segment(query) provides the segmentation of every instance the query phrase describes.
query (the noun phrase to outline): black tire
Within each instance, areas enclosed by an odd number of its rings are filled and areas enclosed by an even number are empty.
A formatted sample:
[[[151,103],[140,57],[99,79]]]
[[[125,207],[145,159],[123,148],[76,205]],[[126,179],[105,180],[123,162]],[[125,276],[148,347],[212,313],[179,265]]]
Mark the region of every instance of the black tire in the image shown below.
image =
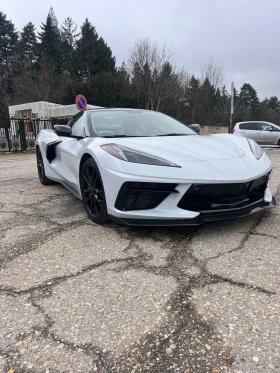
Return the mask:
[[[39,148],[36,149],[37,162],[37,166],[39,179],[42,185],[49,185],[54,184],[54,182],[46,177],[45,173],[44,164],[41,152]]]
[[[82,167],[80,177],[80,181],[81,193],[85,209],[90,219],[94,222],[98,224],[103,224],[109,220],[107,210],[106,199],[102,179],[97,164],[92,158],[88,158],[85,162]]]
[[[280,148],[280,138],[278,141],[278,145]]]

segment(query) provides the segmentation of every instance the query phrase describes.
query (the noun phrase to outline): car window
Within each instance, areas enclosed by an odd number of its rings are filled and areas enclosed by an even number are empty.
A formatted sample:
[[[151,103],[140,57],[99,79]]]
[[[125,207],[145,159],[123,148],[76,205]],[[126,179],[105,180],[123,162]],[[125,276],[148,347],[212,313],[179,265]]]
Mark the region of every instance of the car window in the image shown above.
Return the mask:
[[[245,130],[256,130],[258,129],[257,124],[256,122],[248,122],[244,123],[240,123],[239,128]]]
[[[280,132],[280,129],[276,127],[272,126],[274,132]]]
[[[72,134],[73,136],[77,136],[84,137],[85,136],[84,125],[84,120],[83,115],[79,117],[76,120],[69,124],[72,129]]]
[[[102,137],[106,136],[113,137],[117,136],[128,137],[132,136],[144,137],[167,136],[170,134],[175,135],[197,135],[197,133],[182,123],[168,116],[158,112],[139,110],[129,110],[124,109],[108,110],[103,109],[96,111],[89,111],[88,114],[94,132],[97,136]]]
[[[274,128],[270,125],[266,123],[259,123],[258,126],[259,127],[258,130],[263,131],[269,131]]]

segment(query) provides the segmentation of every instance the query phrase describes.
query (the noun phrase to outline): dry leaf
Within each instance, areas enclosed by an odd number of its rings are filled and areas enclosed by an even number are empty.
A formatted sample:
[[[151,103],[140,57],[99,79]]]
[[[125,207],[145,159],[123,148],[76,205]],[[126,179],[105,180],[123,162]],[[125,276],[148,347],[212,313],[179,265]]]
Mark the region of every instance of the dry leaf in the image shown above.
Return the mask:
[[[204,345],[207,350],[210,350],[211,348],[211,346],[207,344]]]
[[[22,343],[22,341],[18,341],[15,345],[15,347],[17,347],[21,345]]]
[[[225,361],[230,361],[230,357],[224,356],[223,354],[222,359]]]

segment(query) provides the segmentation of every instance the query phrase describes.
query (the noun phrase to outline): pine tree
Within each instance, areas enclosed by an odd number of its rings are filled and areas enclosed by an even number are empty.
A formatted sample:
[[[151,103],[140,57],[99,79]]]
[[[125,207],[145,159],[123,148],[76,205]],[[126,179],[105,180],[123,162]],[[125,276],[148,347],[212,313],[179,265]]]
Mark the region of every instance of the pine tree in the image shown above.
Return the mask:
[[[187,87],[185,96],[186,100],[186,104],[188,109],[188,115],[189,119],[192,123],[196,123],[198,120],[200,104],[201,104],[200,93],[200,83],[198,78],[197,80],[193,74],[190,80],[188,88]]]
[[[28,64],[28,65],[32,65],[37,61],[39,56],[38,55],[39,51],[38,46],[38,41],[37,41],[35,25],[31,22],[28,23],[28,24],[24,26],[20,34],[20,39],[18,45],[19,52],[22,62]]]
[[[200,89],[200,97],[202,106],[201,108],[200,115],[200,119],[201,123],[206,124],[211,124],[211,116],[214,111],[215,107],[215,91],[214,87],[210,84],[210,82],[208,78],[206,78],[202,85]]]
[[[260,102],[256,91],[250,84],[246,83],[241,87],[238,102],[238,107],[239,107],[242,114],[242,119],[243,121],[248,120],[258,120],[259,118]]]
[[[5,68],[7,68],[10,62],[10,60],[14,53],[16,48],[16,44],[18,37],[14,24],[9,20],[6,19],[6,15],[2,12],[0,12],[0,65]]]
[[[75,64],[77,75],[83,80],[85,80],[96,73],[96,59],[98,39],[98,35],[94,26],[89,22],[87,17],[81,28],[81,37],[77,41],[77,46],[75,56]]]
[[[268,101],[267,103],[267,107],[277,112],[278,113],[280,113],[280,102],[277,96],[271,96]]]
[[[60,34],[58,26],[58,22],[52,7],[51,7],[46,19],[46,23],[42,23],[41,30],[43,31],[39,34],[39,38],[41,42],[40,47],[41,56],[42,55],[46,56],[47,60],[55,64],[56,68],[61,68],[61,58],[60,45],[61,41]]]
[[[75,63],[77,75],[83,80],[85,80],[94,75],[101,72],[108,71],[113,71],[115,68],[115,60],[112,56],[111,50],[104,41],[103,38],[99,38],[99,36],[94,26],[90,22],[87,17],[84,23],[81,28],[81,36],[79,40],[77,40],[77,46],[75,56]]]
[[[105,72],[104,72],[91,76],[84,85],[83,91],[85,94],[89,102],[92,102],[97,105],[107,107],[111,107],[115,106],[116,96],[116,83],[115,74],[111,72]]]
[[[76,39],[78,35],[76,31],[77,31],[77,27],[75,23],[72,18],[68,17],[64,20],[64,21],[60,31],[61,35],[61,49],[62,65],[63,71],[67,72],[68,74],[73,75],[74,73],[73,60],[74,62],[74,50],[76,43]]]
[[[102,37],[99,37],[98,41],[97,60],[97,73],[105,71],[114,71],[116,67],[115,65],[116,65],[115,57],[113,57],[111,48],[107,45]]]
[[[116,72],[116,95],[115,104],[114,102],[115,107],[133,107],[133,96],[131,87],[130,80],[125,63],[123,62],[121,66]]]
[[[6,15],[2,12],[0,12],[0,113],[3,112],[7,113],[7,108],[8,96],[11,92],[12,88],[13,64],[14,55],[16,51],[16,44],[18,37],[14,24],[9,20],[7,20]]]

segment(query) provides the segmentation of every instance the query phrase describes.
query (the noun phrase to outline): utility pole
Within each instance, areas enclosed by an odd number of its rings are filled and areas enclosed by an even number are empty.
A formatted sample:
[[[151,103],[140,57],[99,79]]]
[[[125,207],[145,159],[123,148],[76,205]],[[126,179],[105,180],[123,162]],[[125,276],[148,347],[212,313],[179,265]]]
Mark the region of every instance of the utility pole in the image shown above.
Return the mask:
[[[229,133],[231,133],[232,129],[233,122],[233,118],[234,102],[234,83],[232,80],[231,87],[231,101],[230,118],[230,124]]]

